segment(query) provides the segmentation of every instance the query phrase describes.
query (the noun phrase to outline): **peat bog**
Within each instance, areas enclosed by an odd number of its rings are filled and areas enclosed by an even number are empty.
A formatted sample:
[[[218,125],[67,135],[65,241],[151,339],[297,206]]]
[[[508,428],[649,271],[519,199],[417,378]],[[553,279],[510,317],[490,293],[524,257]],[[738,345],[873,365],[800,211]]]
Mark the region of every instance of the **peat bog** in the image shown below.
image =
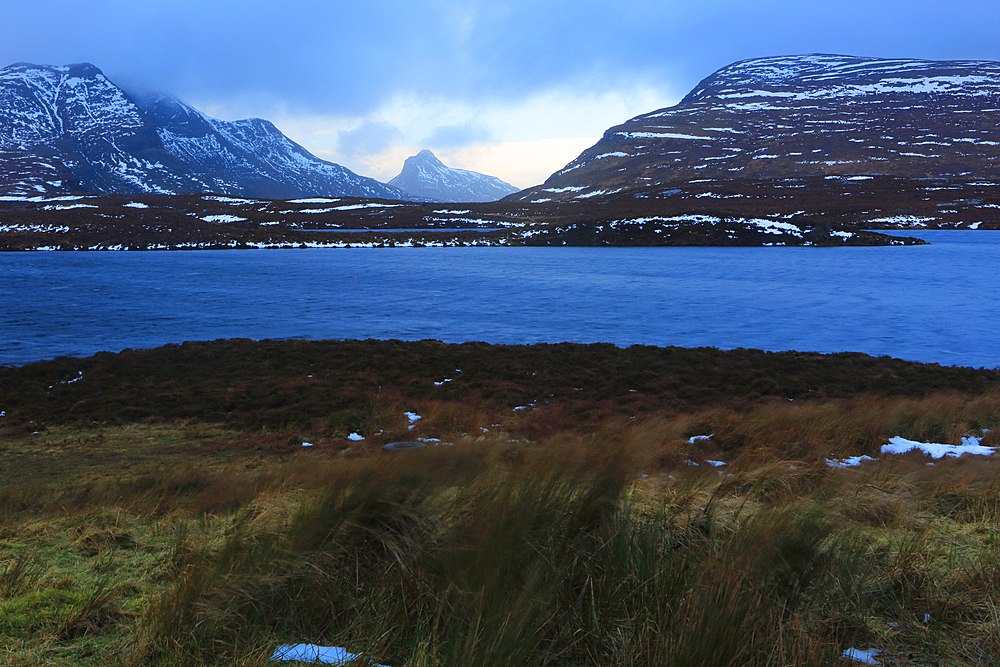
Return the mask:
[[[889,437],[956,444],[969,434],[994,447],[1000,412],[1000,371],[907,362],[863,355],[564,344],[515,346],[427,341],[275,341],[220,340],[0,367],[0,653],[7,664],[267,664],[277,645],[305,642],[342,647],[382,665],[844,665],[844,650],[877,648],[882,665],[987,664],[1000,653],[998,628],[1000,471],[992,455],[931,460],[920,454],[880,455]],[[877,459],[854,468],[832,468],[825,459],[862,455]],[[383,451],[383,444],[422,441],[423,449]]]

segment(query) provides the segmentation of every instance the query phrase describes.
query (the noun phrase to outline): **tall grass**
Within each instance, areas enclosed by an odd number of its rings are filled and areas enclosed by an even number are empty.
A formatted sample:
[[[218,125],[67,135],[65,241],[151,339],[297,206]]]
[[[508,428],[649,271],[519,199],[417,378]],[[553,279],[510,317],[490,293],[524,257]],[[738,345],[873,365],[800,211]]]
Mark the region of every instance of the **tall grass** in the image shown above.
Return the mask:
[[[739,665],[822,664],[834,653],[822,641],[806,640],[790,629],[805,618],[814,588],[829,575],[829,535],[834,525],[820,512],[801,507],[761,512],[729,522],[717,521],[710,504],[694,515],[665,501],[655,506],[629,490],[622,454],[587,450],[481,452],[479,460],[459,462],[442,453],[422,452],[334,479],[282,523],[255,506],[237,516],[225,541],[211,549],[178,548],[177,582],[149,611],[133,660],[209,664],[265,653],[276,641],[311,641],[348,646],[391,665]]]
[[[391,454],[365,442],[345,451],[329,442],[304,450],[298,433],[244,433],[232,442],[263,441],[261,459],[189,456],[181,466],[144,466],[127,476],[80,476],[70,483],[41,487],[11,484],[0,492],[0,536],[22,551],[0,552],[0,611],[43,607],[30,599],[33,587],[47,590],[47,607],[8,624],[23,636],[41,632],[61,646],[98,636],[122,646],[129,664],[264,664],[279,642],[338,645],[392,667],[484,665],[841,665],[846,646],[883,648],[888,664],[988,664],[998,645],[996,600],[1000,598],[998,544],[1000,465],[991,459],[928,462],[915,453],[855,470],[832,470],[823,458],[876,453],[888,436],[953,442],[969,431],[996,426],[998,397],[939,394],[923,398],[871,397],[817,401],[769,400],[636,417],[616,410],[589,412],[580,425],[524,443],[525,432],[545,434],[549,408],[503,413],[487,408],[464,414],[454,403],[399,404],[372,410],[371,429],[392,418],[408,433],[400,415],[404,407],[424,415],[413,434],[444,437],[457,445]],[[74,554],[73,577],[54,575],[63,558],[24,549],[42,540]],[[140,584],[102,577],[103,571],[128,565]],[[708,458],[725,458],[725,468],[687,465]],[[276,455],[278,444],[296,453]]]

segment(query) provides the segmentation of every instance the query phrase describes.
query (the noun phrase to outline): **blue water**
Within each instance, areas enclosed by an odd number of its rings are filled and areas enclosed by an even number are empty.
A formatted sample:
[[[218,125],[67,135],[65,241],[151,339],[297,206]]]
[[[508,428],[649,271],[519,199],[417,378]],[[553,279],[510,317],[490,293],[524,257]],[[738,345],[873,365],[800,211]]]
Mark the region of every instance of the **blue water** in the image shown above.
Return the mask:
[[[236,337],[330,339],[366,338],[523,343],[568,341],[690,346],[739,347],[826,352],[855,351],[951,365],[1000,367],[1000,276],[1000,231],[942,231],[920,233],[934,245],[914,247],[844,248],[466,248],[327,249],[163,252],[0,253],[0,364],[20,364],[52,357],[158,346],[165,343]]]

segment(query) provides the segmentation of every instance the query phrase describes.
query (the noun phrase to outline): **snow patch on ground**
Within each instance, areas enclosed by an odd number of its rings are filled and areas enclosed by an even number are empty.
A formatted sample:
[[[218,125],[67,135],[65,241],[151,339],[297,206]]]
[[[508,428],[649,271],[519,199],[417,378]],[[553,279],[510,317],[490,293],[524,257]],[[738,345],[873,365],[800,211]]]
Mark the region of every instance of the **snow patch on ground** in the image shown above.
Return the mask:
[[[873,461],[877,460],[868,456],[856,456],[854,457],[850,457],[843,459],[826,459],[825,461],[828,466],[835,467],[849,467],[860,466],[863,461]]]
[[[370,203],[348,205],[336,207],[328,210],[336,210],[340,211],[364,209],[369,208],[386,208],[406,206],[406,204],[378,204],[380,203],[368,202]]]
[[[327,647],[310,644],[279,645],[271,657],[270,661],[295,661],[336,665],[346,665],[360,658],[360,655],[350,653],[343,647]],[[380,664],[374,667],[385,667]]]
[[[680,133],[664,133],[642,132],[618,132],[617,135],[627,138],[663,138],[672,139],[695,140],[712,140],[716,137],[707,136],[682,134]]]
[[[926,226],[926,222],[933,221],[937,219],[932,217],[908,216],[900,215],[896,216],[872,219],[866,222],[874,223],[903,224],[913,226]]]
[[[898,436],[889,439],[889,444],[882,445],[882,453],[901,454],[914,450],[918,450],[931,457],[937,459],[944,456],[957,457],[968,454],[988,456],[994,453],[994,448],[979,445],[982,439],[970,436],[962,437],[962,445],[951,445],[936,443],[926,443],[908,440]]]
[[[19,224],[10,224],[0,225],[0,233],[13,232],[32,232],[55,233],[64,233],[70,231],[69,226],[60,226],[48,224],[44,225],[36,224]]]
[[[865,650],[850,648],[844,651],[843,655],[848,658],[866,665],[878,665],[880,664],[875,658],[882,653],[879,649],[871,649]]]
[[[215,201],[223,203],[240,205],[256,203],[256,201],[251,199],[227,197],[223,196],[203,196],[202,199],[209,201]]]
[[[594,197],[603,195],[614,194],[618,192],[622,191],[623,188],[620,188],[612,190],[598,190],[591,192],[583,194],[578,195],[574,198],[578,199],[582,199]]]
[[[86,204],[73,204],[71,205],[47,205],[43,207],[43,210],[67,210],[83,208],[98,208],[98,206]]]
[[[574,192],[586,189],[586,186],[567,186],[560,188],[547,188],[542,190],[545,192],[557,193],[570,192]]]
[[[960,445],[951,445],[938,443],[918,442],[897,436],[889,439],[888,443],[882,446],[881,453],[895,455],[917,450],[932,458],[937,459],[944,457],[960,457],[965,454],[987,456],[994,454],[995,448],[980,445],[982,437],[968,436],[962,437]],[[850,467],[859,466],[864,462],[869,462],[877,460],[869,456],[855,456],[842,459],[826,459],[826,464],[832,467]]]
[[[203,217],[200,219],[206,222],[223,223],[229,223],[246,221],[248,219],[239,216],[224,214],[212,215]]]

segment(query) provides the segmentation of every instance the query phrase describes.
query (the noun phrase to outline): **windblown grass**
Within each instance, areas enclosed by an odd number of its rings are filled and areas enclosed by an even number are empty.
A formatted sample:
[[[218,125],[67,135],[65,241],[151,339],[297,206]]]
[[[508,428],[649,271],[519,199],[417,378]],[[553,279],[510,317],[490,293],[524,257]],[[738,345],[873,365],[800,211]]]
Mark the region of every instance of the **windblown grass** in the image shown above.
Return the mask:
[[[0,660],[3,664],[264,665],[278,644],[307,642],[339,646],[391,667],[722,665],[842,665],[845,648],[879,648],[887,665],[995,665],[1000,651],[1000,462],[992,456],[930,461],[918,453],[886,458],[852,469],[830,468],[825,458],[877,454],[885,437],[949,442],[999,426],[1000,394],[976,371],[972,390],[919,391],[920,366],[892,392],[834,390],[869,375],[836,374],[817,398],[804,382],[796,396],[715,394],[742,373],[763,388],[764,370],[721,371],[697,402],[684,404],[630,391],[644,377],[638,368],[602,385],[601,372],[569,368],[537,386],[526,371],[554,350],[525,351],[517,376],[490,385],[486,365],[456,364],[454,348],[431,346],[443,359],[407,362],[434,372],[418,382],[405,371],[363,402],[291,424],[231,423],[167,413],[124,422],[116,406],[107,422],[80,424],[43,396],[22,398],[0,445]],[[172,410],[197,398],[224,403],[231,384],[207,378],[162,400]],[[431,389],[458,369],[469,374],[461,391],[474,391],[476,400]],[[404,452],[382,452],[384,442],[420,438],[452,443]],[[307,381],[295,392],[341,394]],[[800,376],[774,378],[772,388],[799,386]],[[294,409],[316,416],[323,407],[305,400]],[[808,371],[814,380],[835,369],[818,362]],[[29,425],[35,408],[49,417],[44,428]],[[546,403],[535,392],[544,387],[563,392]],[[362,432],[365,441],[346,441],[346,432]],[[983,444],[998,444],[994,429]]]

